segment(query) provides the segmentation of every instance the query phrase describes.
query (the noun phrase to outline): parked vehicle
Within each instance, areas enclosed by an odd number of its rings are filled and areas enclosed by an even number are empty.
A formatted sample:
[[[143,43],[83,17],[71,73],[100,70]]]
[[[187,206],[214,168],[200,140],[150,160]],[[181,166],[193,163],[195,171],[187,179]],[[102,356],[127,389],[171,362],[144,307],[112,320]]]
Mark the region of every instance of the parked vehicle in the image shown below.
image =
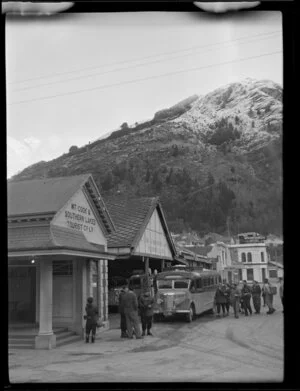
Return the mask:
[[[141,271],[140,272],[136,272],[136,273],[129,277],[129,288],[133,291],[134,291],[138,298],[140,296],[142,292],[146,289],[150,289],[152,295],[154,295],[153,288],[153,276],[151,275],[148,276],[148,282],[145,272]]]
[[[119,294],[121,289],[123,285],[127,283],[127,279],[123,277],[119,276],[115,276],[115,277],[110,278],[108,282],[108,305],[110,309],[114,309],[115,311],[118,307],[119,303]]]
[[[153,313],[158,317],[166,317],[178,314],[185,316],[188,322],[192,322],[195,316],[209,310],[213,310],[215,292],[218,285],[221,281],[221,277],[219,273],[215,271],[194,271],[173,270],[161,272],[157,276],[157,292],[156,299],[157,305]]]

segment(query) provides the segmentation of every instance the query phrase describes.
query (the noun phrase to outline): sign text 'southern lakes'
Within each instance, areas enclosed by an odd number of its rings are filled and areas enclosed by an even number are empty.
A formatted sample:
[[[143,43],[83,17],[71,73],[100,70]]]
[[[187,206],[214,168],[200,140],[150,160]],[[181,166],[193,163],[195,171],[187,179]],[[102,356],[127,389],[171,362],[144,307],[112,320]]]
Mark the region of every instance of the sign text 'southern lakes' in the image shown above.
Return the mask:
[[[79,231],[88,232],[93,232],[96,225],[96,220],[91,216],[92,214],[90,208],[79,205],[75,203],[71,203],[71,210],[65,210],[64,214],[68,227]]]

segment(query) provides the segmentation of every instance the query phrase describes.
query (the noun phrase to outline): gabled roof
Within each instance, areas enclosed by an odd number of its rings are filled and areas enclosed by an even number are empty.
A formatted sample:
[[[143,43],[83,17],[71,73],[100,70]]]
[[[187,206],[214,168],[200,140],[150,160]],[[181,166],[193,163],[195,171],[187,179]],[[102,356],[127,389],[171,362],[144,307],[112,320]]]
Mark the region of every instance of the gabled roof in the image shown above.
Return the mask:
[[[97,253],[105,253],[105,247],[98,245],[89,243],[82,232],[70,230],[70,229],[47,224],[48,225],[43,225],[27,227],[8,227],[8,251],[10,252],[31,250],[29,251],[42,250],[46,250],[65,249],[85,251]]]
[[[15,182],[8,182],[8,218],[50,214],[54,214],[62,208],[66,203],[75,193],[78,189],[82,188],[88,198],[92,199],[97,211],[100,216],[100,221],[108,233],[114,231],[114,225],[100,195],[99,191],[93,179],[91,174],[77,175],[78,176],[37,179]]]
[[[159,197],[147,197],[132,199],[126,199],[119,197],[105,197],[105,203],[114,222],[116,231],[108,236],[108,247],[113,248],[128,247],[133,248],[138,245],[138,243],[155,209],[157,209],[166,237],[172,253],[175,254],[176,250],[165,220],[162,208],[159,202]]]
[[[212,250],[212,246],[208,245],[209,246],[193,246],[185,247],[185,249],[187,249],[197,254],[198,255],[207,256],[208,253]]]
[[[8,216],[17,216],[38,214],[55,213],[61,208],[88,179],[90,175],[79,175],[77,176],[28,180],[8,183]]]

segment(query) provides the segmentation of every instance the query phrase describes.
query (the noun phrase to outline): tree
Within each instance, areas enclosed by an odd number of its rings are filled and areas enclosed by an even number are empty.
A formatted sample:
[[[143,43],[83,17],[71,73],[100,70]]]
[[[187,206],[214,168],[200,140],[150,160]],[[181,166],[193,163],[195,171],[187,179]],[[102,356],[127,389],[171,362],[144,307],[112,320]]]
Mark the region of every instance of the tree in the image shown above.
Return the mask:
[[[69,152],[70,153],[74,153],[78,151],[78,147],[75,145],[74,145],[70,147]]]
[[[121,129],[123,130],[128,129],[128,124],[129,123],[125,122],[121,125]]]
[[[101,184],[103,189],[103,190],[107,191],[111,189],[113,185],[113,176],[111,171],[108,171],[105,176]]]

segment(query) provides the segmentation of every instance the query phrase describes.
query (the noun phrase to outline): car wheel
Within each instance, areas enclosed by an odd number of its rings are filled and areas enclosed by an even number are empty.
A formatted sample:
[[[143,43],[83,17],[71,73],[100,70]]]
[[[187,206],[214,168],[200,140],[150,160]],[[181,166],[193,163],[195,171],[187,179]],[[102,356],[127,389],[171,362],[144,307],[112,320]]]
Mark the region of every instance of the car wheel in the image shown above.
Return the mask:
[[[195,310],[194,305],[191,305],[189,311],[189,313],[187,315],[187,322],[191,323],[195,317]]]

